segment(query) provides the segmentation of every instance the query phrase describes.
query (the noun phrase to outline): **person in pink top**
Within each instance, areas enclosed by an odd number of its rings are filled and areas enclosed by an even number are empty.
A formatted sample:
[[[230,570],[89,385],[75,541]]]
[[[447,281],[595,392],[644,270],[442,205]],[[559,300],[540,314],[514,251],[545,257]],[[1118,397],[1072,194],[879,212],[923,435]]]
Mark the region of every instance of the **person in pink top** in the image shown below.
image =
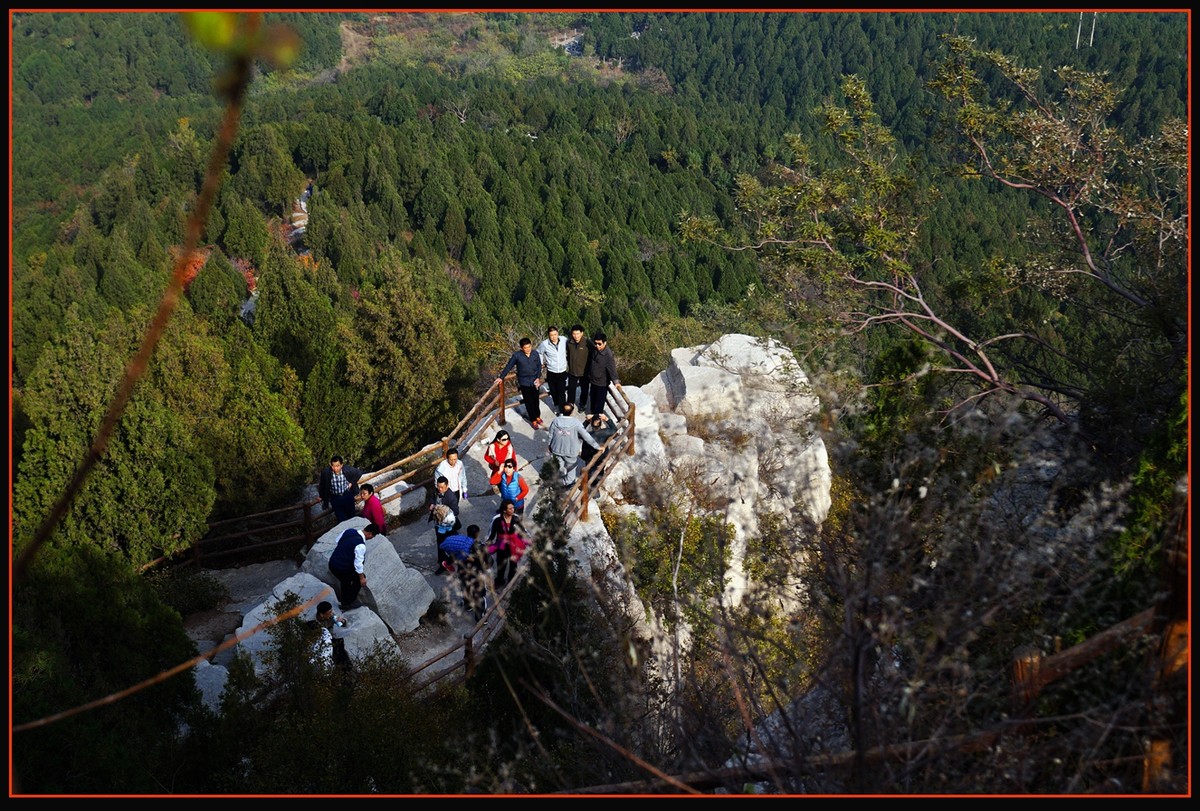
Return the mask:
[[[380,499],[375,493],[374,487],[369,483],[360,484],[361,511],[360,516],[380,527],[382,532],[386,527],[386,517]]]

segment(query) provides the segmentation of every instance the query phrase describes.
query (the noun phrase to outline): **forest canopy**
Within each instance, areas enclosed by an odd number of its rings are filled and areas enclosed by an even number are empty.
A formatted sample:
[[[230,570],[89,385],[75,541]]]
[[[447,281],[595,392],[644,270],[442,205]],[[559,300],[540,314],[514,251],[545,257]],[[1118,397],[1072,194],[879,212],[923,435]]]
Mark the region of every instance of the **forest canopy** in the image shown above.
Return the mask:
[[[374,470],[444,435],[489,384],[520,336],[577,323],[612,337],[625,385],[641,385],[666,366],[669,351],[734,331],[784,340],[823,388],[831,437],[844,448],[842,532],[889,495],[906,453],[929,480],[968,482],[977,502],[1023,446],[998,430],[990,445],[959,432],[962,413],[1054,423],[1056,447],[1087,468],[1058,508],[1063,515],[1092,503],[1091,484],[1121,481],[1120,524],[1103,538],[1118,597],[1104,593],[1106,619],[1140,608],[1156,585],[1188,458],[1189,21],[1184,12],[757,12],[360,13],[265,12],[262,23],[293,30],[301,49],[290,67],[257,65],[181,301],[109,444],[14,605],[15,673],[27,687],[47,661],[50,686],[18,707],[27,716],[167,663],[142,655],[119,675],[87,675],[69,619],[103,594],[98,574],[108,572],[134,595],[94,619],[165,639],[162,656],[187,648],[175,618],[136,571],[189,549],[215,520],[295,503],[332,453]],[[225,109],[223,58],[192,37],[175,12],[13,12],[11,23],[12,550],[20,553],[72,478],[178,264]],[[80,746],[146,745],[195,698],[177,688],[116,731],[85,723]],[[37,589],[73,584],[45,641],[29,635]],[[926,503],[925,553],[956,514],[954,484]],[[62,786],[23,756],[26,777],[50,790],[106,789],[103,773]],[[871,529],[863,531],[847,569],[871,562]],[[1038,604],[1012,622],[1035,625],[1054,609]],[[121,774],[117,757],[99,771]]]

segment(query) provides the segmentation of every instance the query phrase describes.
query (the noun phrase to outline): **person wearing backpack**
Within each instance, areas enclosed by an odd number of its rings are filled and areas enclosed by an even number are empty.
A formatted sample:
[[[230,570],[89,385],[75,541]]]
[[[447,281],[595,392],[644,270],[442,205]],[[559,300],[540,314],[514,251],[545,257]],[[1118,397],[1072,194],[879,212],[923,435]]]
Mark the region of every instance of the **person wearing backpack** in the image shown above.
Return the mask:
[[[431,492],[427,505],[429,512],[428,521],[435,522],[435,548],[437,561],[434,575],[445,575],[449,570],[446,565],[451,562],[439,546],[452,532],[456,532],[462,525],[458,517],[460,507],[458,495],[450,487],[449,480],[444,476],[437,476],[435,487]]]
[[[574,416],[574,404],[565,402],[561,414],[552,420],[548,428],[550,453],[554,455],[560,464],[562,480],[565,485],[572,485],[578,477],[578,465],[581,449],[585,443],[598,451],[600,446],[578,418]]]

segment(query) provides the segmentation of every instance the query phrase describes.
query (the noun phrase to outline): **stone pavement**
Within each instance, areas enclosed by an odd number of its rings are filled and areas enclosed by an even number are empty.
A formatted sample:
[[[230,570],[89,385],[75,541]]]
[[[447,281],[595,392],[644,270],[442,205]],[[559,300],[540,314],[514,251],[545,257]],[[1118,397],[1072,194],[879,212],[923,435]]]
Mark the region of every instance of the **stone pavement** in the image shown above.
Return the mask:
[[[492,426],[483,432],[460,457],[465,467],[470,497],[466,505],[459,505],[463,533],[470,524],[479,524],[482,538],[486,538],[492,519],[497,513],[501,499],[493,493],[488,483],[489,469],[483,459],[484,452],[500,429],[508,431],[519,461],[518,472],[524,477],[530,489],[526,502],[524,518],[528,529],[541,482],[540,470],[547,457],[548,434],[545,428],[535,431],[523,415],[523,409],[507,409],[505,426]],[[424,508],[428,494],[422,487],[405,492],[403,497],[384,505],[389,517],[399,514],[406,515],[419,511],[415,521],[390,530],[387,534],[405,564],[416,568],[431,577],[430,584],[437,593],[439,582],[455,578],[435,575],[437,564],[434,525],[426,520]],[[547,426],[553,416],[551,408],[543,401],[543,418]],[[380,489],[386,495],[394,491],[389,486]]]

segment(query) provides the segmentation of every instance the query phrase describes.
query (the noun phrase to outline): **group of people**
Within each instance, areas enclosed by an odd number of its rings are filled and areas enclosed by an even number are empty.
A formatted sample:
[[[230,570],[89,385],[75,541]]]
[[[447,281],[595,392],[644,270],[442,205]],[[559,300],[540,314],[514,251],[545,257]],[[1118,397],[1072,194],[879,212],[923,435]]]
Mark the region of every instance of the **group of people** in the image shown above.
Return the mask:
[[[324,509],[332,509],[339,522],[360,514],[382,529],[386,526],[386,519],[382,504],[375,492],[374,486],[369,483],[358,483],[364,473],[360,469],[345,465],[342,456],[335,455],[331,458],[329,466],[322,471],[318,486],[318,491]]]
[[[619,382],[615,359],[605,333],[597,332],[588,340],[582,325],[571,327],[570,338],[563,339],[557,326],[548,327],[546,338],[535,348],[530,337],[521,338],[515,351],[496,378],[498,384],[514,368],[528,419],[535,429],[546,427],[542,417],[539,389],[545,382],[556,414],[561,414],[564,405],[570,402],[580,409],[590,406],[590,414],[603,414],[610,385]]]
[[[469,500],[465,474],[457,448],[450,448],[435,472],[435,486],[427,503],[430,521],[435,522],[435,541],[437,552],[436,576],[455,572],[460,580],[463,605],[478,621],[486,609],[487,580],[494,566],[494,586],[498,591],[511,580],[517,564],[528,545],[528,535],[520,519],[530,487],[517,470],[517,459],[508,433],[502,430],[484,454],[494,471],[489,480],[495,493],[501,496],[500,506],[490,525],[487,537],[481,539],[481,528],[475,524],[468,526],[464,535],[459,517],[461,505]]]
[[[615,359],[605,333],[597,332],[588,340],[582,325],[571,327],[570,338],[564,339],[556,326],[548,327],[546,338],[535,349],[529,337],[521,338],[518,347],[496,378],[499,383],[514,368],[528,419],[535,430],[547,429],[549,436],[549,452],[558,460],[564,484],[573,484],[577,478],[581,455],[585,464],[600,447],[593,435],[605,432],[609,419],[605,411],[610,385],[619,383]],[[544,382],[547,388],[556,415],[548,426],[542,417],[539,389]],[[501,486],[497,479],[498,464],[489,461],[493,468],[493,487]],[[523,504],[523,497],[514,500],[520,508]],[[576,412],[583,410],[582,422]]]
[[[517,462],[508,433],[503,430],[489,447],[487,459],[494,465],[491,481],[503,499],[484,539],[478,525],[468,526],[465,535],[458,532],[463,527],[459,516],[463,503],[470,503],[466,471],[457,448],[449,448],[435,470],[435,485],[427,502],[428,520],[435,523],[435,542],[437,550],[437,576],[456,572],[462,585],[463,605],[479,619],[486,608],[487,580],[494,564],[496,589],[508,584],[528,544],[528,535],[521,521],[529,486],[516,470]],[[338,582],[339,608],[345,612],[362,606],[357,596],[367,583],[365,564],[367,543],[387,528],[382,506],[370,483],[357,484],[362,472],[346,465],[340,456],[334,456],[320,478],[318,489],[326,509],[332,507],[339,521],[354,516],[354,505],[360,504],[368,525],[348,528],[340,534],[327,566]],[[350,510],[349,514],[339,513],[339,507]]]
[[[535,349],[530,338],[523,338],[497,378],[498,383],[514,368],[529,422],[537,430],[548,430],[548,452],[557,459],[564,485],[576,482],[581,456],[585,465],[614,431],[605,410],[610,385],[618,382],[615,359],[604,332],[597,332],[588,340],[582,327],[576,324],[565,340],[557,327],[550,327],[544,340]],[[462,533],[461,509],[470,501],[467,473],[457,447],[449,447],[434,471],[434,486],[426,503],[428,521],[435,524],[436,575],[456,573],[461,581],[464,606],[478,619],[486,609],[487,578],[494,568],[494,581],[497,591],[510,581],[530,541],[522,520],[530,488],[523,475],[508,431],[501,429],[485,449],[484,459],[490,470],[488,483],[501,502],[484,538],[480,525],[472,524]],[[340,585],[339,607],[344,611],[360,606],[356,596],[366,583],[364,568],[366,541],[386,530],[386,517],[373,485],[359,482],[363,471],[345,464],[341,456],[334,456],[320,477],[318,489],[324,508],[333,510],[339,522],[359,514],[369,521],[366,527],[348,529],[342,533],[328,564]],[[540,386],[546,383],[555,414],[548,426],[541,416]],[[582,410],[587,424],[576,414]]]
[[[529,537],[512,501],[504,498],[497,514],[492,518],[487,538],[481,538],[481,527],[475,524],[468,526],[464,534],[455,533],[447,536],[439,544],[439,555],[445,555],[448,559],[441,570],[456,573],[459,578],[463,608],[471,612],[477,622],[487,609],[488,580],[492,578],[496,591],[502,590],[513,577],[518,563],[528,546]]]

